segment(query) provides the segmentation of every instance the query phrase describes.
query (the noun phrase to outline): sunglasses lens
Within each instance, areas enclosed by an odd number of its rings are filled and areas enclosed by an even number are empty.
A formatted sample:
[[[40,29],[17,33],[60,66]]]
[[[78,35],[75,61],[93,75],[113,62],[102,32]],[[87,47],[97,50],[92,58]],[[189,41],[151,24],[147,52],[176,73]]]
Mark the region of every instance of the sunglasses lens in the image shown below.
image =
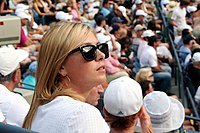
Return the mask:
[[[98,49],[103,53],[105,54],[105,58],[108,58],[109,56],[109,54],[108,45],[105,43],[98,45]]]
[[[96,57],[96,51],[95,46],[86,46],[82,47],[82,48],[81,52],[83,57],[84,57],[85,60],[90,61],[95,59]]]

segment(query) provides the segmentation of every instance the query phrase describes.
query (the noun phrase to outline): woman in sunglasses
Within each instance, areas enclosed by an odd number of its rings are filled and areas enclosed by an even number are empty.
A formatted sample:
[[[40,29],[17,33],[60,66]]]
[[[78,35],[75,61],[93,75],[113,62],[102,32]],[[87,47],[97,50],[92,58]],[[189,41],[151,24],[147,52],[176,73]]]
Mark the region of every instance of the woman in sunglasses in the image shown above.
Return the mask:
[[[105,64],[104,59],[108,57],[108,48],[107,44],[98,44],[98,42],[94,32],[87,26],[80,23],[60,22],[54,25],[50,29],[44,36],[41,42],[41,47],[38,59],[38,65],[36,75],[36,79],[37,81],[32,103],[29,111],[25,119],[23,127],[32,130],[43,133],[105,133],[109,132],[109,128],[98,110],[94,107],[86,103],[85,100],[93,87],[103,83],[106,81],[105,68]]]

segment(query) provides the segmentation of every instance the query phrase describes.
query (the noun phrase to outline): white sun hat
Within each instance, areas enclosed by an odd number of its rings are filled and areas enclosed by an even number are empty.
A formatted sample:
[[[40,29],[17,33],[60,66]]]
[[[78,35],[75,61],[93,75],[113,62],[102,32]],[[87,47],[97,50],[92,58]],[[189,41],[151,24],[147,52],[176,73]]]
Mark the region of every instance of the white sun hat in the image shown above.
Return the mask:
[[[118,78],[110,82],[107,89],[105,90],[104,97],[104,107],[106,110],[106,111],[115,116],[122,117],[133,115],[139,112],[140,109],[143,104],[143,99],[141,87],[136,81],[126,76],[124,76],[119,78]]]
[[[177,100],[175,98],[169,97],[166,94],[166,93],[159,91],[153,91],[145,96],[144,99],[144,106],[149,115],[151,119],[152,126],[155,133],[160,133],[172,131],[177,129],[180,128],[184,121],[185,116],[184,109],[183,105]]]

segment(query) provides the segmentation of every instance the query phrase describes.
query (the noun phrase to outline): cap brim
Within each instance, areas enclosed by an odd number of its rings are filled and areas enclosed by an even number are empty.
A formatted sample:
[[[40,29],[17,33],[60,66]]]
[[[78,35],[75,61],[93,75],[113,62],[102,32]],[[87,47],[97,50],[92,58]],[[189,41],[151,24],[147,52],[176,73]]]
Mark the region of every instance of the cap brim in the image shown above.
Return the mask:
[[[15,53],[17,57],[18,62],[20,62],[27,58],[28,58],[29,54],[28,52],[22,49],[17,49],[16,48]]]
[[[160,133],[163,132],[167,132],[175,130],[179,128],[180,128],[184,121],[185,115],[184,108],[182,104],[177,100],[171,97],[169,97],[171,102],[171,109],[172,109],[170,113],[170,117],[166,121],[161,124],[162,123],[155,123],[151,121],[152,122],[152,126],[154,130],[154,132]]]

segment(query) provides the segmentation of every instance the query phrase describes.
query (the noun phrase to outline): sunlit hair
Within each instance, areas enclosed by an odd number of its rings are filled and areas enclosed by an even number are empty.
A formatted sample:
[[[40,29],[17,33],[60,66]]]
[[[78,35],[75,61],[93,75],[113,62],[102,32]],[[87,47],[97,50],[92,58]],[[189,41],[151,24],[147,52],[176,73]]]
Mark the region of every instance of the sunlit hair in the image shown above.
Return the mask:
[[[81,44],[86,40],[89,35],[89,34],[94,33],[95,35],[94,31],[84,24],[78,23],[65,22],[63,21],[64,22],[60,22],[53,24],[55,25],[51,25],[51,27],[44,36],[41,42],[41,46],[38,59],[38,64],[37,68],[36,77],[37,82],[30,109],[25,119],[23,126],[25,128],[30,129],[33,118],[39,106],[49,102],[58,96],[69,96],[77,100],[83,101],[83,98],[74,91],[72,91],[72,89],[65,86],[60,82],[60,78],[61,76],[58,72],[61,67],[64,63],[70,51],[84,44]]]
[[[108,125],[109,124],[111,128],[113,128],[118,131],[122,131],[127,129],[133,126],[133,125],[135,126],[137,122],[138,115],[136,114],[124,117],[121,117],[115,116],[111,114],[104,108],[104,118],[107,123],[108,121]]]
[[[145,80],[148,80],[149,74],[151,71],[152,73],[152,69],[148,67],[146,68],[141,68],[137,74],[136,73],[136,77],[135,80],[140,83],[141,82]]]

